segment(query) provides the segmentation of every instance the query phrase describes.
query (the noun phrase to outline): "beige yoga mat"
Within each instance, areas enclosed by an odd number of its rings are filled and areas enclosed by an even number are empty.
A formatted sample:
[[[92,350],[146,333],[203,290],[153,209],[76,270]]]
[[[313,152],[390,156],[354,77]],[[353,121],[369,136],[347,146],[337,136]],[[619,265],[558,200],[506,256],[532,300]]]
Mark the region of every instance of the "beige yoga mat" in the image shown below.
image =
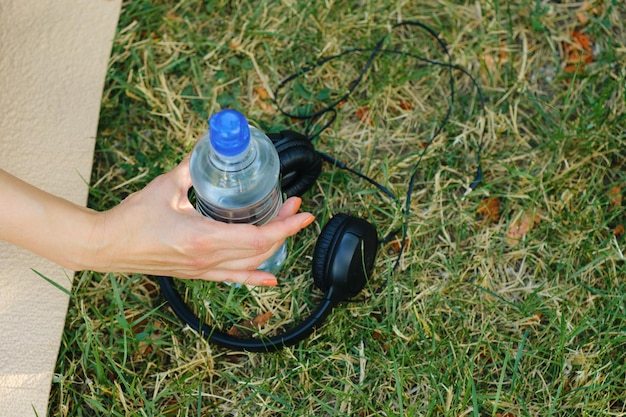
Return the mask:
[[[38,187],[82,205],[86,202],[103,85],[120,8],[120,0],[0,0],[0,167]],[[37,275],[35,270],[70,290],[73,273],[5,242],[0,242],[0,417],[45,416],[53,372],[63,330],[68,301],[68,296]]]

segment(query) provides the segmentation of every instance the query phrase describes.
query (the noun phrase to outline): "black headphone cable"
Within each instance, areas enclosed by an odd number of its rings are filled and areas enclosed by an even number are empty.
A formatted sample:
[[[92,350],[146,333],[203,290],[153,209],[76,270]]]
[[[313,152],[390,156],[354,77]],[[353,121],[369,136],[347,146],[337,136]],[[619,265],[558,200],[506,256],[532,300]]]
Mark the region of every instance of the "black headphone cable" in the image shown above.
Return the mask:
[[[306,135],[309,140],[316,138],[335,121],[337,112],[336,108],[354,92],[378,55],[384,53],[411,57],[428,64],[443,67],[449,69],[449,77],[450,99],[445,113],[434,132],[426,143],[419,155],[417,161],[412,168],[407,189],[402,230],[402,236],[396,260],[393,269],[397,269],[406,245],[411,202],[418,171],[423,158],[433,141],[441,132],[449,121],[452,111],[452,104],[455,99],[455,87],[453,71],[457,70],[469,77],[477,93],[482,114],[486,117],[486,108],[482,89],[474,77],[464,68],[452,63],[452,57],[446,44],[431,27],[417,21],[403,21],[393,25],[390,32],[377,42],[373,49],[352,48],[338,54],[327,57],[305,67],[283,79],[273,91],[274,103],[280,112],[287,117],[298,120],[314,120],[327,113],[331,115],[329,120],[313,134]],[[368,59],[356,78],[349,85],[347,92],[326,107],[310,113],[304,114],[290,113],[281,106],[278,99],[280,90],[284,88],[287,84],[328,62],[341,58],[354,53],[370,53]],[[383,49],[383,45],[394,29],[407,26],[415,26],[425,31],[435,39],[447,57],[447,63],[426,58],[412,53],[391,49]],[[397,197],[382,185],[326,153],[317,151],[323,159],[340,168],[348,171],[367,181],[398,202]],[[476,153],[477,172],[469,186],[470,190],[476,189],[480,184],[483,178],[481,158],[484,142],[482,133]],[[396,229],[380,242],[388,241],[400,231]]]

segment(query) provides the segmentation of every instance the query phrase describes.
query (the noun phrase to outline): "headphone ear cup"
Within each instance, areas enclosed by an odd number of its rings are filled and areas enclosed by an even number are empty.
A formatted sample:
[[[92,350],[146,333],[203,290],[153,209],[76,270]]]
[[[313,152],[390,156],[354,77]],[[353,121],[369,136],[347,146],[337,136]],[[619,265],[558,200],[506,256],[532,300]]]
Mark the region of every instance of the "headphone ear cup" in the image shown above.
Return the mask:
[[[275,145],[279,155],[282,178],[282,190],[288,197],[295,196],[301,196],[313,186],[321,172],[322,166],[322,159],[308,139],[292,138],[285,141],[281,141]]]
[[[328,276],[327,269],[330,259],[329,259],[331,248],[337,239],[337,233],[348,219],[348,216],[340,213],[336,215],[326,224],[317,240],[314,251],[312,265],[312,273],[315,285],[324,292],[327,292],[332,283]]]
[[[314,252],[312,269],[315,284],[326,294],[326,298],[335,302],[340,302],[356,296],[365,286],[373,268],[378,245],[378,240],[376,230],[372,224],[363,219],[343,214],[338,214],[329,221],[318,239]]]

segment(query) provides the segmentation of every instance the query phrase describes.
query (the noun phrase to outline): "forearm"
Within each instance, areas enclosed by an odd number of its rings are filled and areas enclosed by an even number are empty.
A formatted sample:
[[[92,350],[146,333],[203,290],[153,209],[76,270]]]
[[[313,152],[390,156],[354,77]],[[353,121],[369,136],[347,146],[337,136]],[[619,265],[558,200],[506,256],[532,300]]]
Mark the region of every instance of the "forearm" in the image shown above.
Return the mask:
[[[0,200],[0,239],[7,241],[53,261],[65,267],[75,270],[87,268],[88,259],[96,249],[91,242],[98,242],[97,237],[92,236],[96,232],[100,214],[43,191],[28,184],[0,169],[0,192],[2,196]]]

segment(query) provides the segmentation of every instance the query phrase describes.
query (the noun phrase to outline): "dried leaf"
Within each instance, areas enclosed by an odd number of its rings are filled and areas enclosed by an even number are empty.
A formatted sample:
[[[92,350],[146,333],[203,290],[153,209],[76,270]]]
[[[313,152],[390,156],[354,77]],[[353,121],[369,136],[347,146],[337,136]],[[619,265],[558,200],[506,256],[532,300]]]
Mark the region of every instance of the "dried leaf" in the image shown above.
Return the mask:
[[[542,314],[541,312],[537,312],[530,317],[525,320],[526,324],[524,328],[526,329],[533,326],[541,324]]]
[[[130,325],[130,329],[133,335],[137,335],[145,331],[149,323],[149,319],[145,317],[141,319],[142,315],[139,311],[131,310],[127,310],[125,313],[125,319],[128,323]]]
[[[242,40],[234,38],[236,39],[231,39],[228,44],[229,48],[235,51],[238,51],[241,47],[241,41]]]
[[[239,324],[232,327],[227,331],[227,334],[234,337],[243,338],[249,337],[267,323],[272,316],[272,312],[267,312],[257,316],[251,320],[244,320]]]
[[[485,66],[489,73],[493,74],[497,72],[500,67],[507,62],[508,58],[507,45],[505,42],[502,42],[500,48],[497,52],[491,51],[484,53],[482,56]]]
[[[256,86],[255,88],[254,86],[254,91],[260,99],[264,100],[270,98],[269,94],[265,88],[261,86]]]
[[[500,65],[504,64],[508,62],[508,57],[507,46],[506,42],[502,42],[501,45],[501,47],[499,53],[499,63]]]
[[[580,11],[576,13],[576,16],[581,25],[583,25],[583,26],[587,24],[589,19],[585,13],[581,11]]]
[[[614,236],[618,238],[623,236],[625,232],[625,228],[623,224],[618,224],[614,229]]]
[[[619,186],[614,186],[609,190],[608,194],[610,207],[611,209],[615,209],[620,208],[622,204],[623,196],[621,192],[621,187]]]
[[[403,110],[413,110],[413,106],[410,102],[404,101],[400,101],[398,104],[399,107]]]
[[[261,86],[257,86],[253,89],[255,97],[255,101],[259,103],[258,104],[259,108],[266,114],[276,114],[276,109],[272,106],[271,102],[271,98],[269,94],[265,88]]]
[[[565,55],[564,64],[564,71],[572,73],[581,73],[585,65],[593,62],[592,42],[589,36],[577,30],[571,31],[571,41],[562,43]]]
[[[602,1],[600,0],[595,5],[596,2],[588,1],[584,2],[581,6],[576,13],[576,16],[581,26],[585,26],[589,21],[589,16],[597,16],[601,15],[603,10],[601,5]]]
[[[135,291],[149,298],[154,298],[158,296],[159,290],[155,284],[151,280],[145,279],[138,283],[137,287]]]
[[[370,110],[369,106],[364,106],[357,109],[356,112],[357,117],[364,123],[373,126],[374,122],[370,116]]]
[[[160,414],[166,417],[175,417],[178,415],[181,408],[182,407],[177,398],[171,398],[166,401],[159,409]]]
[[[588,35],[580,32],[576,30],[575,29],[572,33],[572,37],[575,43],[580,46],[583,50],[590,51],[591,49],[591,41]]]
[[[388,351],[389,347],[385,342],[385,338],[380,330],[374,330],[373,334],[373,338],[379,342],[381,347],[385,352]]]
[[[493,57],[490,53],[486,53],[484,54],[483,55],[483,60],[488,71],[488,72],[492,74],[495,73],[496,69],[495,59]]]
[[[390,242],[388,247],[387,252],[390,255],[398,254],[400,251],[401,247],[401,243],[400,239],[393,240],[395,241]],[[407,247],[410,241],[411,240],[407,237],[404,242],[405,248]]]
[[[532,228],[538,219],[533,212],[527,211],[520,216],[516,218],[507,231],[507,243],[510,245],[516,245]]]
[[[491,198],[484,199],[477,209],[477,213],[482,220],[481,226],[486,223],[489,224],[494,223],[498,221],[500,217],[500,209],[501,205],[500,201],[498,197],[489,197]]]
[[[146,356],[153,352],[155,348],[153,342],[161,337],[162,333],[161,329],[163,328],[162,323],[156,320],[153,324],[152,332],[148,338],[138,343],[138,351],[142,356]]]
[[[180,17],[173,12],[171,11],[170,11],[166,13],[165,16],[167,19],[176,20],[181,20]]]

